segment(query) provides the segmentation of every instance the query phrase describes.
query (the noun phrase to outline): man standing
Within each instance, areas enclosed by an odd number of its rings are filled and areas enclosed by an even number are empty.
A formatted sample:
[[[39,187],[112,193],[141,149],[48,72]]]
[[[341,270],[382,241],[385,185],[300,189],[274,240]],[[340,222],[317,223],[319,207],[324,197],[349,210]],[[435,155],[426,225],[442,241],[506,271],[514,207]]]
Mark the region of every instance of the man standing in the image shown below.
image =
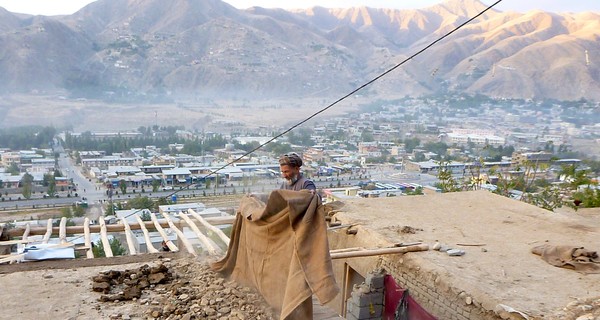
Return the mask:
[[[280,189],[289,190],[299,191],[305,189],[310,190],[315,193],[316,187],[313,181],[304,177],[300,171],[300,167],[302,166],[303,162],[300,156],[296,153],[288,153],[283,155],[279,159],[280,169],[282,177],[287,181],[282,183]]]

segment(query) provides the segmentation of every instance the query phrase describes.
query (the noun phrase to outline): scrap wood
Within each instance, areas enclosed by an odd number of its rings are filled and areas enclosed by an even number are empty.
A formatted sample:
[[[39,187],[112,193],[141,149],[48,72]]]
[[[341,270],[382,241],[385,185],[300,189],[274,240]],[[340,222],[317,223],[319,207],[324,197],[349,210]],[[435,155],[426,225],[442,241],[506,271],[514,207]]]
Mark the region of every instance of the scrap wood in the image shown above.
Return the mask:
[[[0,259],[0,264],[9,263],[20,261],[21,261],[24,259],[25,253],[21,254],[12,255],[8,257]]]
[[[361,257],[379,255],[391,254],[411,252],[421,251],[425,251],[429,250],[429,246],[426,244],[422,244],[418,245],[410,246],[389,248],[371,249],[357,250],[346,252],[342,252],[330,254],[332,259],[339,259],[357,257]]]
[[[422,242],[410,242],[406,243],[400,242],[401,243],[397,243],[390,247],[403,247],[417,245],[422,244]]]
[[[328,232],[330,230],[334,230],[344,228],[349,228],[357,225],[355,224],[342,224],[338,222],[337,223],[333,223],[329,225],[331,226],[327,228]]]
[[[330,253],[335,253],[346,252],[360,250],[365,250],[365,248],[363,247],[352,247],[348,248],[345,248],[330,250]]]

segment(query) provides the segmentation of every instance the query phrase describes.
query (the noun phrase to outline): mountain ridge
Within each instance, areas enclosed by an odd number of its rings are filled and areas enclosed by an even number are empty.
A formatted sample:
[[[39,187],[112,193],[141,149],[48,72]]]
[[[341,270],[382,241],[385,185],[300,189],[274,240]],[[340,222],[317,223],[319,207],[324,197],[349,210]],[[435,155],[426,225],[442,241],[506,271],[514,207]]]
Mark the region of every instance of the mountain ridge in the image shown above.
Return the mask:
[[[257,7],[239,10],[219,0],[98,0],[71,15],[53,17],[16,15],[0,8],[0,92],[65,91],[77,97],[187,97],[272,98],[331,97],[347,93],[413,54],[486,7],[478,0],[449,0],[427,8],[406,10],[380,9],[366,7],[334,8],[313,7],[303,10],[268,9]],[[493,9],[364,90],[365,95],[393,97],[459,93],[483,94],[494,97],[572,100],[585,99],[600,100],[600,66],[597,61],[600,50],[600,14],[594,12],[561,14],[538,11],[524,13],[502,12]]]

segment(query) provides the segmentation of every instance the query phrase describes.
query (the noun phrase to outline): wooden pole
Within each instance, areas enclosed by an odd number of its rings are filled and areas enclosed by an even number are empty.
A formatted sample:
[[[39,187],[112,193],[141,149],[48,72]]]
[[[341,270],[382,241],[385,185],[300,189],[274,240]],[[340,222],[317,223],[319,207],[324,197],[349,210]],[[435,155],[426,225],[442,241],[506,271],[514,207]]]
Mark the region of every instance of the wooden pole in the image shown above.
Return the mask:
[[[154,224],[156,229],[160,234],[163,239],[167,245],[170,251],[175,252],[179,251],[179,250],[172,241],[168,239],[168,236],[159,222],[155,214],[156,213],[151,212],[151,217],[152,221]]]
[[[222,241],[228,246],[230,241],[230,238],[225,235],[222,231],[222,230],[212,225],[206,221],[206,219],[192,209],[188,209],[188,212],[191,213],[194,218],[199,221],[209,230],[213,232],[219,236]]]
[[[46,231],[43,237],[42,243],[47,244],[51,235],[52,235],[53,228],[52,225],[52,219],[48,219],[47,224],[47,228],[45,229]],[[33,230],[31,232],[33,235]]]
[[[207,251],[210,255],[216,255],[217,252],[210,242],[197,226],[187,215],[180,211],[179,215],[190,227],[196,234],[198,238],[203,244]]]
[[[129,225],[127,221],[124,217],[121,217],[122,222],[124,226],[126,239],[130,255],[134,255],[137,254],[134,242],[132,235],[132,232]]]
[[[105,255],[105,257],[113,257],[112,249],[111,248],[110,243],[107,236],[107,230],[103,215],[99,219],[101,240],[103,247]]]
[[[429,246],[426,244],[422,244],[418,245],[402,247],[387,248],[375,249],[368,249],[345,252],[331,253],[331,259],[342,259],[347,258],[362,257],[379,255],[394,254],[410,252],[423,251],[429,250]]]
[[[27,223],[26,226],[24,233],[23,231],[22,239],[24,240],[28,240],[28,237],[30,232],[30,228],[31,228],[29,223]]]
[[[180,241],[182,242],[188,252],[195,256],[197,256],[197,255],[194,248],[190,241],[186,238],[182,231],[177,228],[173,223],[167,212],[163,215],[169,224],[170,228],[176,232]]]
[[[136,214],[135,216],[138,222],[138,224],[143,232],[145,241],[146,241],[146,247],[148,252],[151,253],[157,253],[159,252],[153,245],[149,236],[149,233],[146,227],[144,222],[139,215]]]
[[[90,230],[89,226],[90,220],[86,217],[84,220],[84,237],[85,245],[88,249],[86,251],[86,257],[91,259],[94,258],[94,257],[91,240]]]
[[[62,217],[60,221],[59,230],[59,239],[61,244],[65,243],[67,242],[66,237],[66,227],[67,219],[66,217]]]

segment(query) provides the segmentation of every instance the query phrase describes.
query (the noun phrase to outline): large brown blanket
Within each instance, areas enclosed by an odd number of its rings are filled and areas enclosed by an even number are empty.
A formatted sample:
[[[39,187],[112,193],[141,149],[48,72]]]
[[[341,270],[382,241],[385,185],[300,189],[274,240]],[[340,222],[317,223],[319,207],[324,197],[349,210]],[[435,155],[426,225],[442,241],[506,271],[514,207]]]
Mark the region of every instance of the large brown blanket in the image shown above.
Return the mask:
[[[339,291],[333,272],[327,237],[327,229],[324,217],[323,208],[317,195],[303,191],[275,190],[270,194],[266,204],[255,197],[247,196],[242,199],[232,231],[230,244],[225,257],[212,265],[213,270],[217,271],[241,284],[255,287],[270,305],[280,313],[280,319],[292,318],[299,313],[295,309],[301,306],[314,293],[319,300],[323,304],[335,298]]]
[[[553,245],[545,244],[543,245],[537,246],[532,249],[532,253],[540,255],[542,259],[550,264],[558,267],[569,268],[582,273],[600,273],[600,260],[597,253],[594,251],[589,251],[582,247],[569,246],[565,245]]]

